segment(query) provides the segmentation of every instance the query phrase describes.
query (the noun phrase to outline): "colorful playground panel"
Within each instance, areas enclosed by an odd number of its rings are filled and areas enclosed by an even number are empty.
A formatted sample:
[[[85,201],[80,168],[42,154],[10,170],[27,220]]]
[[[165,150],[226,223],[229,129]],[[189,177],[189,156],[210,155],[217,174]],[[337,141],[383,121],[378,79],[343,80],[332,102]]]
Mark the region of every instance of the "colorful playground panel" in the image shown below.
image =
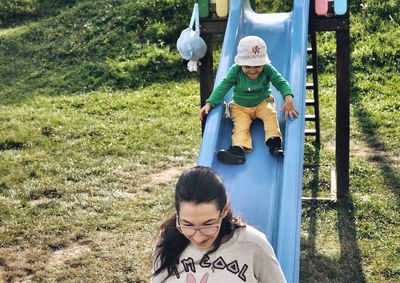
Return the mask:
[[[198,3],[199,11],[199,15],[201,18],[208,17],[209,15],[209,0],[199,0]]]
[[[315,0],[315,13],[320,16],[322,16],[327,15],[328,11],[328,0]]]
[[[227,17],[228,15],[228,11],[229,7],[228,0],[216,0],[216,13],[218,17]]]
[[[334,0],[334,13],[337,15],[342,15],[346,14],[347,10],[347,0]]]

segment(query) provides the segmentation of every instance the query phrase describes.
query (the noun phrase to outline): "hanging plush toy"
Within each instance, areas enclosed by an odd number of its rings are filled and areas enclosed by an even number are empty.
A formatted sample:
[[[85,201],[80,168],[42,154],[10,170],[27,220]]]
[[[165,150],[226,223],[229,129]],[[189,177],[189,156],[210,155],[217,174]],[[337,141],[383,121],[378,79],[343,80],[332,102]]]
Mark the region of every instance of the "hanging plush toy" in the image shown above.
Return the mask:
[[[177,41],[177,48],[182,58],[189,61],[187,66],[189,71],[198,71],[200,64],[199,59],[203,58],[207,50],[207,47],[204,41],[200,36],[200,32],[199,15],[198,5],[197,0],[194,6],[193,11],[190,23],[188,28],[182,31],[180,36]],[[193,30],[193,25],[195,25],[195,30]]]

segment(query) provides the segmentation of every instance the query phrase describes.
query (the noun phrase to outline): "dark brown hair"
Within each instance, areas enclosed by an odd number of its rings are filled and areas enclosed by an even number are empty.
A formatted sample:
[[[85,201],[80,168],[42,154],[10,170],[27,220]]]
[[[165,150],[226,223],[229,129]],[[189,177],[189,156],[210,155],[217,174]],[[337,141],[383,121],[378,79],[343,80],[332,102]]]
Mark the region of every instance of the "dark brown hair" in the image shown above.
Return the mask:
[[[195,204],[215,202],[217,206],[218,210],[222,212],[227,203],[227,197],[225,187],[222,180],[215,171],[208,167],[200,166],[196,166],[183,173],[180,177],[176,185],[175,198],[175,206],[177,214],[180,208],[181,201],[190,202]],[[156,246],[156,250],[155,257],[153,262],[157,262],[157,268],[151,276],[155,276],[167,269],[168,276],[162,281],[164,282],[169,276],[174,275],[180,256],[190,242],[185,236],[180,233],[176,227],[176,213],[165,221],[164,221],[160,228],[160,232],[158,242]],[[207,254],[213,253],[220,247],[223,237],[230,234],[237,229],[246,225],[238,219],[234,219],[230,208],[227,214],[222,221],[218,236],[214,242],[213,247]]]

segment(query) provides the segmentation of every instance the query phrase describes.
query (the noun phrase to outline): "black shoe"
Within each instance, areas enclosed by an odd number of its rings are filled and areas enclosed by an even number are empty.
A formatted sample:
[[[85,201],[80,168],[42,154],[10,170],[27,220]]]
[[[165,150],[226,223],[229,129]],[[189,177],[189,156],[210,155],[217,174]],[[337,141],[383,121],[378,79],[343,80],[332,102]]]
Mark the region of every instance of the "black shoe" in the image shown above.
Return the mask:
[[[222,162],[228,164],[236,164],[236,165],[245,163],[245,157],[243,148],[239,146],[230,146],[227,150],[221,149],[217,154],[217,158]]]
[[[279,157],[284,155],[284,152],[282,148],[282,142],[280,137],[271,137],[266,141],[266,145],[269,147],[269,151],[271,155]]]

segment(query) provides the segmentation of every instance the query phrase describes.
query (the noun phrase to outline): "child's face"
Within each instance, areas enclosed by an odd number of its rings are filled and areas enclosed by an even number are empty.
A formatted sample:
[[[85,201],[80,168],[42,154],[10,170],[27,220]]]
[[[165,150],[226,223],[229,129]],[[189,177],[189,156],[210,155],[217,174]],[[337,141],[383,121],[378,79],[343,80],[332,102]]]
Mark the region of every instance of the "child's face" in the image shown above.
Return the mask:
[[[256,80],[261,72],[262,72],[263,68],[263,66],[241,66],[243,72],[247,75],[250,80]]]

